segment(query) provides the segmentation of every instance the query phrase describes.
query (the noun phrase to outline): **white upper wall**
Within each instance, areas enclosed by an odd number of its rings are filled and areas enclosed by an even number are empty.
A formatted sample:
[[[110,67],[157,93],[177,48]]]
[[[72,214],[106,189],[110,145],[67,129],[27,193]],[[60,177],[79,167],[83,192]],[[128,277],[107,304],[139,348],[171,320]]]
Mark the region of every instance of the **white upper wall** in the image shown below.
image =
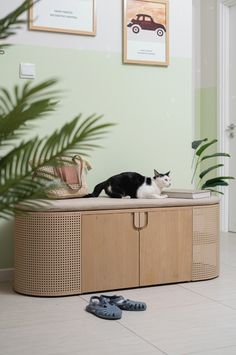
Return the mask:
[[[16,44],[36,45],[63,48],[70,48],[86,50],[91,50],[113,52],[120,53],[122,50],[122,0],[96,0],[97,8],[97,33],[96,37],[72,35],[46,32],[32,31],[28,31],[26,26],[13,37],[9,42]],[[192,0],[169,0],[170,8],[170,57],[192,58]],[[4,0],[0,0],[1,17],[13,10],[23,2],[20,0],[14,0],[8,1]]]

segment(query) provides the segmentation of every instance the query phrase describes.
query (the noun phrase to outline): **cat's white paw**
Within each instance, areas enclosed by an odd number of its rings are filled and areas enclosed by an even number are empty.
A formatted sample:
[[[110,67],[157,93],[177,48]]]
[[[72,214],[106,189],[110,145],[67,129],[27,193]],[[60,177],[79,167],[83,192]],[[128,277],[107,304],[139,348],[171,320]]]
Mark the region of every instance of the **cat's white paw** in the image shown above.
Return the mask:
[[[165,195],[161,195],[161,198],[168,198],[168,195],[164,194]]]
[[[130,199],[132,197],[128,195],[121,198],[125,199]]]

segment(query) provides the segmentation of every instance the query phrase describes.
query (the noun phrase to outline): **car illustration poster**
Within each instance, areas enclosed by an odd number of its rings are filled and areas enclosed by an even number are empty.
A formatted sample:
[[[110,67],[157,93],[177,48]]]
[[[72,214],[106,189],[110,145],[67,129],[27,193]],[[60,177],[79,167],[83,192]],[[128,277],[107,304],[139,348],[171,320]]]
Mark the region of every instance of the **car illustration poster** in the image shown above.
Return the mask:
[[[123,49],[123,57],[124,63],[129,63],[153,65],[160,65],[167,66],[169,63],[169,46],[168,7],[168,0],[124,0],[124,15],[123,24],[124,28]]]
[[[34,30],[57,32],[88,35],[96,35],[95,7],[95,0],[42,0],[34,3],[31,7],[29,11],[29,29]]]

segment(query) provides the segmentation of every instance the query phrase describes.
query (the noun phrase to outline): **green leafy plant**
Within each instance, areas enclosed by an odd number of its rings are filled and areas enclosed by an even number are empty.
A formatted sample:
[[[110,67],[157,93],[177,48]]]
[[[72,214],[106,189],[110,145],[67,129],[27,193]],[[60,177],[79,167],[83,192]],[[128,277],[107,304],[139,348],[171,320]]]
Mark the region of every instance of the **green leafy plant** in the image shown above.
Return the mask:
[[[225,165],[222,163],[215,163],[211,166],[202,170],[201,169],[201,163],[205,161],[212,160],[212,159],[221,157],[225,158],[229,158],[231,156],[227,153],[217,152],[218,153],[207,154],[206,151],[211,147],[217,143],[217,139],[214,139],[209,142],[207,137],[205,139],[193,141],[192,144],[192,149],[194,149],[194,155],[193,159],[192,166],[194,170],[191,183],[193,183],[197,175],[197,187],[204,190],[204,189],[221,194],[224,192],[219,191],[217,187],[228,186],[227,180],[234,179],[234,177],[230,176],[220,176],[208,179],[207,180],[207,175],[212,172],[217,171],[217,169],[222,167]]]
[[[35,176],[36,170],[42,166],[53,163],[59,157],[70,154],[81,154],[86,156],[88,151],[100,146],[94,143],[106,134],[113,123],[101,123],[102,116],[95,115],[95,114],[83,119],[81,114],[78,115],[60,129],[56,130],[48,137],[40,138],[37,136],[28,139],[24,139],[25,133],[34,128],[35,121],[48,115],[56,110],[59,99],[59,93],[55,88],[57,81],[55,79],[45,81],[36,85],[29,82],[22,86],[15,86],[11,92],[5,88],[0,88],[0,148],[1,152],[0,161],[0,218],[6,218],[21,210],[16,207],[20,204],[30,205],[40,203],[32,199],[43,196],[46,177],[41,177]],[[24,21],[18,20],[19,16],[30,7],[29,1],[24,1],[21,6],[3,19],[0,19],[0,39],[4,39],[15,33],[15,31]]]
[[[24,24],[28,22],[27,21],[23,19],[21,19],[21,15],[27,11],[36,1],[25,0],[24,2],[13,11],[4,17],[0,19],[0,40],[4,40],[11,36],[15,34],[18,29]],[[0,48],[7,45],[8,44],[0,44]]]

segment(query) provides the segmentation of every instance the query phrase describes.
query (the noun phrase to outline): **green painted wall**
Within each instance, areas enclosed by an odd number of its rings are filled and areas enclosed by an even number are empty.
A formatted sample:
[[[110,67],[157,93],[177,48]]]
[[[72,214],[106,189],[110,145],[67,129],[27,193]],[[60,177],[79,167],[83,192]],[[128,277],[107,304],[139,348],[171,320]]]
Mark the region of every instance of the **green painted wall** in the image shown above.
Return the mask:
[[[216,87],[212,87],[208,88],[202,88],[196,89],[195,94],[195,138],[203,138],[207,137],[210,139],[217,138],[217,91]]]
[[[37,126],[30,134],[46,135],[74,117],[77,113],[82,112],[84,116],[94,113],[104,114],[104,121],[110,121],[117,124],[111,131],[108,137],[101,142],[104,148],[91,153],[91,159],[93,169],[89,174],[88,180],[91,189],[98,182],[116,173],[127,170],[136,171],[146,175],[152,175],[154,167],[162,172],[171,170],[174,187],[190,187],[191,171],[191,146],[193,125],[192,116],[192,59],[172,58],[168,68],[150,66],[126,65],[122,64],[120,54],[70,49],[60,49],[22,45],[9,48],[6,55],[1,57],[0,70],[1,86],[11,88],[16,84],[21,84],[25,81],[19,79],[19,62],[31,62],[36,64],[37,76],[36,82],[53,77],[61,79],[58,86],[62,91],[62,99],[59,110],[51,116],[37,122]],[[4,221],[0,226],[0,269],[13,266],[12,249],[12,224]]]
[[[194,133],[194,138],[198,139],[199,138],[201,137],[201,89],[197,89],[195,90],[194,107],[195,110],[194,115],[194,122],[195,126]]]
[[[207,137],[210,139],[217,138],[217,91],[216,87],[211,87],[213,88],[202,88],[201,91],[201,124],[200,122],[201,130],[201,137]]]
[[[209,141],[213,139],[217,138],[217,90],[215,86],[210,88],[205,88],[197,89],[195,93],[195,116],[196,120],[195,123],[196,131],[195,129],[196,134],[195,138],[198,139],[208,138]],[[217,159],[212,158],[201,164],[200,170],[202,171],[207,168],[217,163]],[[216,144],[206,150],[206,154],[211,154],[217,152],[217,144]],[[206,176],[207,179],[214,177],[218,174],[214,171]]]

